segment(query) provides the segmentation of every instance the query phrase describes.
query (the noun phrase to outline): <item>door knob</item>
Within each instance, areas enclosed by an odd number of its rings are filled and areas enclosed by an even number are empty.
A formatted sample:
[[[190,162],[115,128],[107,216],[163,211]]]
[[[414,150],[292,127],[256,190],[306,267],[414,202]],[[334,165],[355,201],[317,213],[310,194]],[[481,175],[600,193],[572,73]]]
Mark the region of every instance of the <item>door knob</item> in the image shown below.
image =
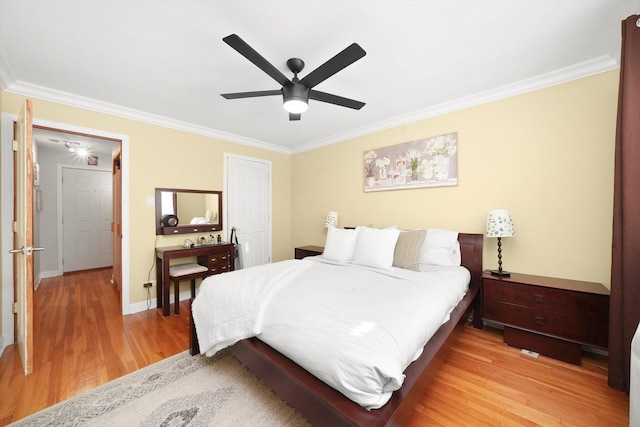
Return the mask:
[[[27,256],[31,255],[34,251],[42,251],[45,249],[41,247],[23,247],[19,249],[13,249],[9,250],[9,253],[22,253],[22,254]]]

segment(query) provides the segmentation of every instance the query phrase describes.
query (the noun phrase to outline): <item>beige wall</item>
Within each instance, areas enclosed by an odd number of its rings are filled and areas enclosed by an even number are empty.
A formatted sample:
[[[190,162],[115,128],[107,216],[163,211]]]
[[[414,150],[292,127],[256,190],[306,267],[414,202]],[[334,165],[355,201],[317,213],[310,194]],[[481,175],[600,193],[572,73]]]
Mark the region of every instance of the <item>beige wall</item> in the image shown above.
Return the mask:
[[[141,285],[147,281],[147,276],[154,260],[155,226],[155,209],[146,205],[146,196],[154,196],[155,187],[162,187],[223,190],[223,154],[228,153],[262,159],[272,162],[273,185],[272,254],[275,261],[291,258],[290,221],[291,156],[157,126],[131,120],[34,99],[34,118],[126,135],[130,143],[130,195],[129,199],[130,213],[130,303],[146,301],[146,290]],[[17,114],[25,97],[3,92],[0,111]],[[182,243],[184,236],[158,236],[157,247]],[[155,269],[150,278],[155,279]]]
[[[509,208],[515,223],[517,236],[503,240],[503,261],[505,270],[600,282],[609,287],[613,188],[613,169],[618,71],[612,71],[576,81],[406,125],[291,156],[54,103],[34,99],[34,115],[39,119],[128,135],[130,140],[130,299],[132,303],[145,301],[144,287],[154,254],[154,208],[145,206],[145,197],[153,196],[155,187],[223,189],[223,156],[225,152],[268,160],[273,164],[273,261],[291,258],[293,246],[312,244],[323,245],[326,233],[322,224],[328,210],[340,212],[340,225],[372,224],[376,226],[397,225],[404,228],[435,227],[482,233],[487,211],[496,208]],[[450,187],[363,193],[363,152],[367,150],[454,131],[458,132],[459,186]],[[0,91],[1,112],[17,113],[24,97]],[[497,267],[496,239],[486,239],[484,261],[486,269]],[[159,236],[157,246],[181,243],[183,236]]]
[[[505,208],[510,210],[516,229],[516,237],[503,239],[503,268],[510,271],[600,282],[609,288],[612,217],[614,153],[618,70],[379,132],[292,156],[292,239],[294,245],[324,244],[326,232],[322,225],[328,210],[340,212],[339,225],[397,225],[404,228],[428,227],[453,229],[465,232],[484,233],[486,214],[489,209]],[[454,131],[458,131],[459,186],[363,193],[363,157],[364,151]],[[484,268],[497,268],[497,239],[485,239]]]

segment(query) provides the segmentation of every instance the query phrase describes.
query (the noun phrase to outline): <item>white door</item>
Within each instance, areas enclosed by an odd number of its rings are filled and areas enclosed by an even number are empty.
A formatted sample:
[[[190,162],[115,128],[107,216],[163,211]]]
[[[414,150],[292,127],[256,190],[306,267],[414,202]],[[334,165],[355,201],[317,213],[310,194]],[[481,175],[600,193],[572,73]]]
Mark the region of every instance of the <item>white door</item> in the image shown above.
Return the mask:
[[[226,155],[226,188],[225,192],[227,211],[225,226],[228,236],[230,236],[231,227],[236,227],[239,242],[242,249],[242,267],[246,268],[271,262],[271,166],[270,162],[238,156]]]
[[[63,256],[63,271],[67,272],[106,267],[113,265],[113,240],[111,227],[112,219],[112,177],[110,171],[97,171],[85,169],[62,168]]]

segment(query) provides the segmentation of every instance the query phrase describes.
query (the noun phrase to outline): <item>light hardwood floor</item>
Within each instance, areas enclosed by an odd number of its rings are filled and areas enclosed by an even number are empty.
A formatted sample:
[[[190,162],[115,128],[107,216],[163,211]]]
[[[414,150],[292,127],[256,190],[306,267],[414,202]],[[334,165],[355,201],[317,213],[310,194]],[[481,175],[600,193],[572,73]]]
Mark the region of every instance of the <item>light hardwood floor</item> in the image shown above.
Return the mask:
[[[8,348],[0,359],[0,425],[4,425],[125,374],[188,349],[188,306],[183,302],[180,315],[164,317],[155,309],[124,317],[120,315],[116,293],[109,281],[110,269],[104,269],[43,280],[35,296],[35,341],[34,373],[27,377],[23,376],[18,356],[14,346]],[[584,352],[582,366],[575,366],[541,356],[536,360],[520,355],[520,350],[503,345],[500,331],[489,328],[478,330],[465,326],[447,360],[434,379],[415,411],[410,426],[622,426],[628,426],[628,397],[606,386],[607,359]]]

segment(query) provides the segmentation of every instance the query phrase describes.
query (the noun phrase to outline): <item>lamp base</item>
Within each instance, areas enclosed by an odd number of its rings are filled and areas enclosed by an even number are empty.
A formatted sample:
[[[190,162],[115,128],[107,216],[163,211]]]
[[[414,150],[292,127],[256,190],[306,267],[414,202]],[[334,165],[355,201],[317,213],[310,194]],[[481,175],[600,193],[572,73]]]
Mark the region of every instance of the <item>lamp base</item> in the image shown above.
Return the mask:
[[[491,275],[505,277],[510,277],[510,272],[509,272],[502,270],[491,270],[490,273]]]

